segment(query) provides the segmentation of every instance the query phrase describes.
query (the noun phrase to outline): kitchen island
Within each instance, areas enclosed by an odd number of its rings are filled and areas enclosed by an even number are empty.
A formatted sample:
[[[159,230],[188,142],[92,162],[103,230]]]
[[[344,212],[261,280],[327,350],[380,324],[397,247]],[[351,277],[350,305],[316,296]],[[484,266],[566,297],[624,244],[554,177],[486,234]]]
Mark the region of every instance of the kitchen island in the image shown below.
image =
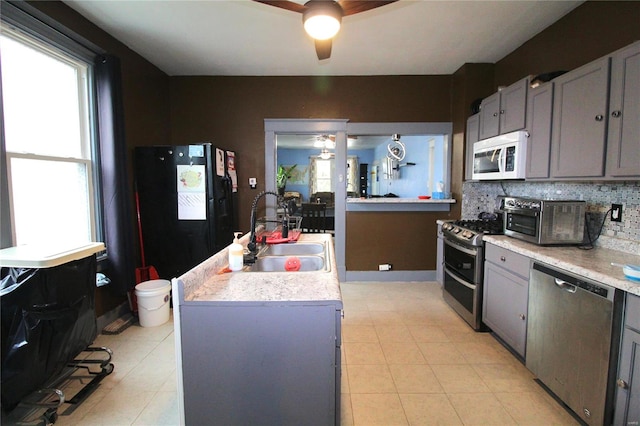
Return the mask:
[[[333,266],[328,271],[298,272],[250,272],[247,267],[243,272],[225,273],[228,253],[226,248],[173,281],[174,321],[180,409],[182,424],[311,424],[326,425],[339,423],[340,376],[341,372],[340,326],[342,302],[330,234],[301,234],[299,242],[324,242],[330,246],[326,260]],[[245,246],[249,240],[246,235],[241,241]]]

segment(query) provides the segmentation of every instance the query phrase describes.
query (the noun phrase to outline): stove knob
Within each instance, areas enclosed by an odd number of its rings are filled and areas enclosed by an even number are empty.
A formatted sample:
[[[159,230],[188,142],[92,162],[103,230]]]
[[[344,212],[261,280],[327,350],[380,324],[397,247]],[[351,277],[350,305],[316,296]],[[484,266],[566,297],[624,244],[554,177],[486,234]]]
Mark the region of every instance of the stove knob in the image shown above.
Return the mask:
[[[467,230],[462,233],[462,236],[467,239],[471,239],[473,236],[474,235],[473,232]]]
[[[454,227],[452,231],[453,233],[457,234],[461,232],[461,228]]]

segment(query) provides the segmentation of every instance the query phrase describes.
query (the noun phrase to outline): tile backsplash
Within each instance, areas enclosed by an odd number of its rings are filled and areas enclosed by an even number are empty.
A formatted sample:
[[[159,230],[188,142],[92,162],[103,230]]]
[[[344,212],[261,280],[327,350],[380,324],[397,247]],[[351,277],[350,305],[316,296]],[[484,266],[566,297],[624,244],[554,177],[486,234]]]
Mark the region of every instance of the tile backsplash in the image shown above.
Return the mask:
[[[477,218],[478,213],[486,211],[492,212],[498,208],[497,197],[502,195],[519,196],[544,199],[571,200],[586,200],[587,220],[591,236],[595,236],[603,223],[601,234],[595,244],[599,246],[635,254],[640,254],[640,181],[610,182],[587,182],[583,183],[569,182],[551,182],[547,183],[537,182],[505,181],[501,182],[465,182],[463,186],[462,219],[468,219]],[[605,215],[610,208],[612,203],[622,204],[622,222],[611,222],[609,214]]]

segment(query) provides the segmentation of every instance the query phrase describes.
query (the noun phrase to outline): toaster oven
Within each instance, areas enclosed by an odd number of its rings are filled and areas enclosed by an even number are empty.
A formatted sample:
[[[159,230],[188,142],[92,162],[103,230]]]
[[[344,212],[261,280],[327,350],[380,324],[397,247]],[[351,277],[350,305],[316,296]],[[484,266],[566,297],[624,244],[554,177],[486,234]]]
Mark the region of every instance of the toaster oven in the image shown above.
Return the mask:
[[[583,243],[584,235],[586,202],[574,200],[543,200],[527,198],[506,197],[501,200],[504,223],[504,234],[511,237],[516,238],[540,245],[575,245]]]

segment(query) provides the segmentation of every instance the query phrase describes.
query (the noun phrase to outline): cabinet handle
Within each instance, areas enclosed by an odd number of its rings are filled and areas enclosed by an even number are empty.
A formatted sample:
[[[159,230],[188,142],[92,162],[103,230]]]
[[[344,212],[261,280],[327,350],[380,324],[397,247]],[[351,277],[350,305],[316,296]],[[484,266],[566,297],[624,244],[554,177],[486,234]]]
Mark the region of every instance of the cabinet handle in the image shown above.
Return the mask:
[[[612,117],[617,118],[621,116],[621,111],[617,110],[615,112],[614,110],[611,114]]]
[[[493,114],[493,117],[497,117],[498,115],[497,111],[496,113]]]
[[[500,110],[500,114],[505,114],[505,110]]]
[[[500,256],[500,260],[503,262],[507,261],[506,260],[505,256]]]
[[[628,389],[628,383],[622,379],[618,378],[620,379],[617,379],[616,383],[618,387],[624,389]]]
[[[520,319],[524,321],[525,320],[525,316],[524,314],[520,314],[518,315]]]
[[[603,115],[599,115],[601,114],[595,116],[595,120],[598,121],[598,122],[603,121],[604,118]]]

